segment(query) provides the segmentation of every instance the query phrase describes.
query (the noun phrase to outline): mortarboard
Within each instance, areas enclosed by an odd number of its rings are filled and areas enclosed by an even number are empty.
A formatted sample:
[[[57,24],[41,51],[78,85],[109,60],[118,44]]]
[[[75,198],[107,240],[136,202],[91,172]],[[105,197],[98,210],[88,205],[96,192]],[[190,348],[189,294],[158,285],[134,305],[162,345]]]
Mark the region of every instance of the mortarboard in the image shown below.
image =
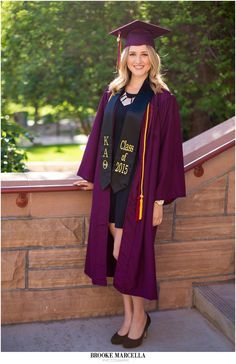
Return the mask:
[[[150,45],[155,49],[154,39],[163,35],[171,31],[170,30],[150,23],[137,20],[135,20],[114,30],[108,33],[112,35],[117,36],[118,47],[117,68],[119,68],[121,51],[121,38],[124,38],[126,40],[124,48],[128,46],[135,45]]]

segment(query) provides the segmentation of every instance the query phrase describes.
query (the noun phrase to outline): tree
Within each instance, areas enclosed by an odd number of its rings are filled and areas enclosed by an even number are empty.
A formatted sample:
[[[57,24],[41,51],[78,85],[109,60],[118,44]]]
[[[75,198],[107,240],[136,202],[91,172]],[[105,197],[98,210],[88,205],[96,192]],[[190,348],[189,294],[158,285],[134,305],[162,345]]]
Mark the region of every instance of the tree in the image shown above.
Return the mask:
[[[8,172],[25,172],[26,170],[25,162],[28,158],[26,153],[24,150],[17,147],[19,137],[22,137],[32,141],[32,137],[31,137],[26,129],[17,124],[13,121],[10,121],[6,119],[2,119],[1,138],[1,173]]]
[[[155,5],[156,2],[148,2],[145,10],[150,20],[156,22],[159,17],[162,25],[172,30],[169,36],[163,39],[161,50],[169,69],[168,76],[168,84],[180,102],[185,129],[185,138],[190,138],[227,119],[234,115],[234,20],[234,2],[217,1],[191,2],[192,1],[176,2],[174,7],[173,2],[165,1],[160,8]]]
[[[80,120],[82,129],[86,134],[90,132],[89,116],[94,114],[103,90],[115,76],[116,54],[116,39],[108,34],[111,30],[135,19],[145,20],[171,29],[171,33],[156,40],[157,48],[162,60],[165,79],[172,92],[176,95],[181,107],[181,113],[185,140],[217,124],[234,115],[234,3],[223,1],[194,2],[190,1],[147,1],[143,2],[115,1],[44,1],[2,2],[3,15],[2,52],[3,86],[3,101],[6,110],[8,104],[13,101],[24,106],[33,106],[35,111],[35,121],[39,119],[41,106],[50,105],[54,110],[54,117],[73,117]]]

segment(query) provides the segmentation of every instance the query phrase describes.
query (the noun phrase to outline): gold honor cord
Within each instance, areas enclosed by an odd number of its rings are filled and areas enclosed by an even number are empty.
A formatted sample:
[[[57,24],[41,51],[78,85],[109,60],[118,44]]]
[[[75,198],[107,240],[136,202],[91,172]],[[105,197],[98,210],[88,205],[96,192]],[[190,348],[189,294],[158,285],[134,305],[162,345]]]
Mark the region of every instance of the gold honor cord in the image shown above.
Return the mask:
[[[143,191],[144,173],[145,151],[146,153],[146,137],[148,126],[149,117],[150,107],[150,102],[147,107],[147,110],[145,123],[144,142],[143,152],[142,157],[142,166],[141,179],[140,194],[137,198],[137,206],[136,217],[137,221],[141,220],[143,215],[143,204],[144,196]]]

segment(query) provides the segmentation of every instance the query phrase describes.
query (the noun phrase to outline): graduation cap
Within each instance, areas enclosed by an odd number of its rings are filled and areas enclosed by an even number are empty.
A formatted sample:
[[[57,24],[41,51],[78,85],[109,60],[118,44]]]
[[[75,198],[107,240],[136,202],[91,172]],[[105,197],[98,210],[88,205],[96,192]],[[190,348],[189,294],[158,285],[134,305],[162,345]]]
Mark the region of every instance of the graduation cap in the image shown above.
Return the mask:
[[[137,20],[135,20],[114,30],[108,33],[112,35],[117,36],[118,47],[117,68],[118,69],[120,64],[121,48],[121,38],[125,38],[125,43],[124,48],[133,45],[150,45],[155,49],[154,39],[163,35],[170,32],[170,30],[150,23]]]

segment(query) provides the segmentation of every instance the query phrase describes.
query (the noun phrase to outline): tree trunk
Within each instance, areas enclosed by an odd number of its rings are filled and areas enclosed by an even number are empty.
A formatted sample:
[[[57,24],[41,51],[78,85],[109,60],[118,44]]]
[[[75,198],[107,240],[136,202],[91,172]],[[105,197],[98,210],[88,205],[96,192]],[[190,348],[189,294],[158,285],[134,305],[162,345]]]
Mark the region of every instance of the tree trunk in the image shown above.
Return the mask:
[[[36,132],[37,133],[38,133],[38,129],[39,127],[38,123],[39,117],[39,109],[38,105],[34,105],[34,128]]]

